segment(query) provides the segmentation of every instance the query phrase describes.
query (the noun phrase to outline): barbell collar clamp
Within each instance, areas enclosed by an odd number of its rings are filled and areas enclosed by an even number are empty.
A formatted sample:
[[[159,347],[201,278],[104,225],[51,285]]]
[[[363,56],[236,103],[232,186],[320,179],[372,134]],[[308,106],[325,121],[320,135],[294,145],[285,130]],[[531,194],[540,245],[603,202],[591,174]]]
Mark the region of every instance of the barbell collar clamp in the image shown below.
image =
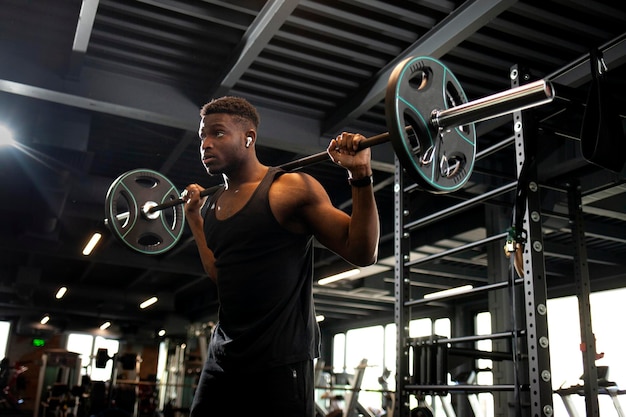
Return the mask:
[[[141,209],[142,215],[144,215],[146,219],[153,220],[159,219],[159,215],[158,210],[154,209],[159,205],[157,203],[152,201],[148,201],[143,205]]]

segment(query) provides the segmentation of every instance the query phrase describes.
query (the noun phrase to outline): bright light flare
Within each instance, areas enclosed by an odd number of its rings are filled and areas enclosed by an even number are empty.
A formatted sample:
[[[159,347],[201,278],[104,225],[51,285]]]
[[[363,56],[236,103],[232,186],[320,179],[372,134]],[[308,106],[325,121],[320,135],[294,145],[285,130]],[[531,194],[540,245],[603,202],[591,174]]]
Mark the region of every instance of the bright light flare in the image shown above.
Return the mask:
[[[67,287],[63,286],[64,287],[60,287],[55,296],[56,299],[60,299],[65,295],[67,291]]]
[[[97,232],[95,233],[94,233],[89,241],[82,251],[82,254],[86,256],[90,255],[95,247],[102,237],[102,234],[101,234]]]
[[[13,133],[9,128],[4,125],[0,125],[0,147],[16,146],[16,142],[14,138]]]
[[[150,306],[158,301],[158,298],[156,297],[152,297],[141,303],[139,307],[142,309],[144,309]]]
[[[352,269],[347,271],[321,279],[318,282],[319,285],[326,285],[330,283],[355,276],[359,274],[361,270],[357,269]]]
[[[463,286],[457,287],[444,290],[432,293],[426,294],[424,296],[425,299],[433,299],[447,297],[462,294],[471,291],[474,287],[471,285],[465,285]]]

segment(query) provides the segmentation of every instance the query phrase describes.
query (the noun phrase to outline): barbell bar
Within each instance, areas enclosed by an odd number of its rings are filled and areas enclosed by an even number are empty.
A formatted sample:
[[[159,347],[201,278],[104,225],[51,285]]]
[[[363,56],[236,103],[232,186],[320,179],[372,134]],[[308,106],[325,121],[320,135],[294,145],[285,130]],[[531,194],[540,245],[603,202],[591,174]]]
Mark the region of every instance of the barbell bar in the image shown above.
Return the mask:
[[[399,63],[390,76],[386,90],[385,101],[388,132],[367,138],[359,143],[359,150],[390,142],[405,172],[426,191],[437,193],[455,192],[465,184],[472,172],[476,150],[475,122],[489,119],[551,102],[555,95],[551,81],[540,80],[469,102],[453,72],[438,60],[428,57],[410,57]],[[138,169],[122,174],[111,185],[106,196],[105,221],[116,237],[132,249],[145,254],[159,254],[168,250],[177,243],[182,234],[185,216],[182,206],[184,200],[170,181],[158,172],[147,169]],[[286,172],[329,160],[328,152],[324,151],[279,165]],[[200,196],[205,197],[215,193],[223,185],[217,185],[203,190]]]
[[[531,83],[465,103],[446,109],[437,109],[433,110],[429,121],[434,129],[446,129],[462,125],[495,118],[503,115],[548,103],[554,99],[554,92],[551,82],[541,79]],[[291,171],[329,160],[329,156],[326,150],[318,153],[285,163],[279,166],[286,171]],[[390,133],[386,132],[365,139],[359,144],[358,151],[367,148],[390,142]],[[146,213],[152,213],[183,202],[182,197],[180,201],[176,200],[149,207]],[[206,189],[201,192],[201,198],[211,195],[223,186],[218,185]],[[404,129],[407,135],[417,135],[412,125],[407,125]]]
[[[326,150],[318,153],[298,159],[279,165],[280,168],[286,171],[292,171],[329,160],[329,156]],[[361,150],[381,144],[389,142],[389,133],[385,132],[365,139],[359,143],[358,150]],[[177,200],[171,200],[161,204],[155,205],[151,205],[144,210],[147,215],[184,202],[184,200],[181,195],[181,198]],[[201,197],[205,197],[213,194],[224,186],[222,185],[216,185],[203,190],[200,194]],[[411,126],[407,126],[406,129],[411,130]]]

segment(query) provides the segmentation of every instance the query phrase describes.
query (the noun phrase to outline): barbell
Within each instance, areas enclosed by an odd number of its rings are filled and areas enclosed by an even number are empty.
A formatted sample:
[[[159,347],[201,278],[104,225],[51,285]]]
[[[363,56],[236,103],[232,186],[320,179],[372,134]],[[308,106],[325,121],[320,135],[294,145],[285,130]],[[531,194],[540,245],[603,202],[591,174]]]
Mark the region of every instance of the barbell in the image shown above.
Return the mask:
[[[464,186],[472,172],[476,153],[476,135],[474,123],[551,102],[555,96],[552,83],[543,79],[473,101],[468,100],[457,78],[443,63],[431,57],[410,57],[397,64],[389,77],[385,97],[385,109],[388,132],[368,138],[360,142],[359,150],[391,141],[394,152],[407,175],[426,191],[434,193],[451,193]],[[106,196],[105,209],[105,222],[116,238],[130,248],[141,253],[154,255],[164,253],[176,245],[183,234],[185,215],[182,205],[184,201],[173,183],[157,171],[146,169],[136,169],[120,175],[110,186]],[[331,159],[325,151],[280,165],[283,170],[291,171]],[[202,197],[214,194],[222,185],[203,189]]]

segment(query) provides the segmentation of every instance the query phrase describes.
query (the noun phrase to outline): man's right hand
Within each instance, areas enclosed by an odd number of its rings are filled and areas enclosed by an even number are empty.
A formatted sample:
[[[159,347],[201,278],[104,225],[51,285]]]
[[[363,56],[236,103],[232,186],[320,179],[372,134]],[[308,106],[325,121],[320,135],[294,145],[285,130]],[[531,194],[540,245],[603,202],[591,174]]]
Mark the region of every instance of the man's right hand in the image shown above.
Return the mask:
[[[197,184],[189,184],[181,194],[181,198],[185,201],[184,209],[187,216],[196,215],[200,216],[200,210],[206,198],[200,195],[204,188]]]

